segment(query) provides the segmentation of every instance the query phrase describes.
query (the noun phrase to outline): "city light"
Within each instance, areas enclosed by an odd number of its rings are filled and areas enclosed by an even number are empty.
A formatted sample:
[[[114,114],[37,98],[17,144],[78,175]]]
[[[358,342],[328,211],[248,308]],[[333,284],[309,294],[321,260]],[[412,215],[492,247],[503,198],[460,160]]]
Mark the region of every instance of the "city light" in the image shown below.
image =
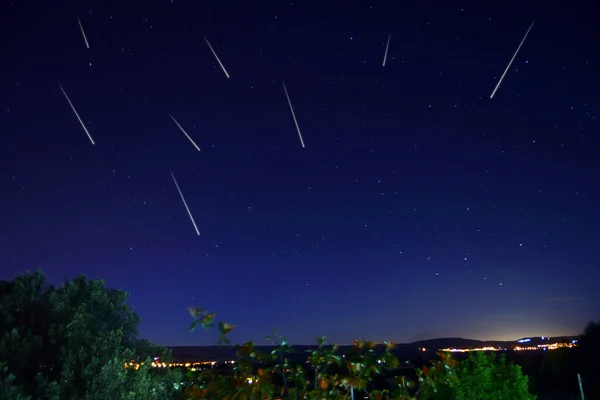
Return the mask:
[[[438,351],[447,352],[467,352],[488,351],[498,351],[505,350],[504,348],[498,347],[483,347],[481,348],[473,348],[465,349],[449,348],[441,349]]]
[[[549,350],[553,350],[561,348],[573,348],[577,346],[576,340],[575,342],[569,343],[562,343],[542,344],[535,346],[516,346],[512,348],[494,347],[471,348],[467,349],[449,348],[441,349],[438,351],[447,352],[456,352],[461,353],[466,352],[489,351],[503,351],[507,350],[522,351],[532,351]]]
[[[198,368],[207,367],[213,367],[219,362],[215,361],[200,361],[180,363],[168,363],[157,361],[153,361],[150,365],[154,368],[185,368],[194,370]],[[128,363],[124,363],[126,368],[133,368],[138,369],[145,363],[137,363],[133,362]],[[229,360],[221,362],[224,364],[235,364],[235,360]]]
[[[562,343],[540,344],[536,346],[532,346],[496,347],[489,346],[476,348],[446,348],[440,349],[437,351],[446,352],[457,353],[476,352],[481,351],[485,352],[496,351],[537,351],[554,350],[562,348],[572,348],[577,347],[577,339],[570,342]],[[169,363],[161,362],[156,356],[151,364],[152,368],[184,368],[194,370],[215,366],[219,363],[224,364],[235,364],[236,360],[218,361],[201,361],[189,362]],[[133,362],[125,363],[125,368],[131,368],[138,369],[145,363],[137,363]],[[420,348],[417,350],[424,352],[429,349],[424,348]],[[525,343],[531,340],[520,340],[519,343]],[[254,382],[250,381],[247,383],[251,384]],[[377,363],[381,363],[380,359]]]

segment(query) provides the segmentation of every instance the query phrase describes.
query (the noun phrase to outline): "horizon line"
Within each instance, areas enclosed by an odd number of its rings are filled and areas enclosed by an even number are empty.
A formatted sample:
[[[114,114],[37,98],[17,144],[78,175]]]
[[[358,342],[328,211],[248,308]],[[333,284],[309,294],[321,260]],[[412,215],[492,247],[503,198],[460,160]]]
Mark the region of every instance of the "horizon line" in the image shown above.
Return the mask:
[[[420,342],[440,340],[463,340],[483,342],[502,342],[509,343],[528,338],[532,339],[537,338],[543,338],[547,339],[558,338],[558,339],[579,337],[582,334],[578,334],[554,336],[522,336],[517,339],[506,340],[494,339],[475,339],[459,337],[443,337],[422,339],[411,342],[395,342],[396,345],[412,345]],[[243,344],[243,343],[236,344],[232,343],[231,345],[207,344],[209,345],[194,345],[190,344],[186,345],[161,345],[165,347],[231,347]],[[318,343],[312,343],[308,344],[304,343],[288,343],[292,346],[318,346]],[[255,342],[255,347],[276,347],[277,345],[273,343],[267,344],[258,344]],[[333,345],[344,346],[352,346],[353,343],[325,343],[329,346]],[[374,341],[378,345],[382,345],[384,342],[393,343],[393,341]]]

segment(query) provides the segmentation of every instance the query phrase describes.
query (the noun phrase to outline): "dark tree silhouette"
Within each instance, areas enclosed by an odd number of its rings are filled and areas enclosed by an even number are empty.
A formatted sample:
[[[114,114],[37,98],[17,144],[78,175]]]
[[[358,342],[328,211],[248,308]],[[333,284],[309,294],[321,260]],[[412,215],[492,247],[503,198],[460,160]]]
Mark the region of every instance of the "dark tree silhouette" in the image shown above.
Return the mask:
[[[139,370],[125,369],[125,362],[133,360],[142,361],[149,355],[169,355],[165,350],[137,338],[137,327],[140,319],[126,303],[128,294],[123,291],[106,288],[102,280],[89,280],[81,276],[56,287],[46,284],[44,275],[39,271],[33,273],[24,273],[10,282],[0,281],[0,396],[3,400],[34,399],[156,399],[173,398],[175,383],[181,382],[181,375],[175,371],[151,371],[149,361]]]
[[[583,388],[587,398],[600,398],[600,321],[590,321],[579,338],[578,357],[580,373],[583,380]]]

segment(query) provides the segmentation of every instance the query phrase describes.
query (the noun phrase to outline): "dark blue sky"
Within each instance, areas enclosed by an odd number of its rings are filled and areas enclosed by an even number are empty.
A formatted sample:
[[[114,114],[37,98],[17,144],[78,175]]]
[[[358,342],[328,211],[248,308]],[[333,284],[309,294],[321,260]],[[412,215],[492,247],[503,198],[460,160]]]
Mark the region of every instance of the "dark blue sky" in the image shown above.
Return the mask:
[[[418,6],[392,1],[277,2],[123,1],[5,2],[0,8],[3,52],[0,63],[0,275],[6,280],[25,270],[41,268],[52,283],[82,273],[131,292],[131,303],[142,317],[141,334],[165,345],[212,344],[214,334],[188,334],[190,304],[207,307],[237,326],[232,339],[261,341],[275,327],[293,343],[308,343],[321,334],[341,343],[357,338],[406,341],[443,336],[496,339],[577,333],[598,314],[600,165],[598,158],[600,63],[593,18],[600,10],[589,1],[564,9],[558,4],[512,2],[486,6],[465,2],[423,2]],[[493,100],[489,96],[534,18],[534,26]],[[202,235],[197,236],[168,171],[174,173]],[[281,80],[285,82],[307,147],[302,149]],[[60,89],[60,82],[96,143],[93,147]],[[202,37],[206,36],[231,76],[228,80]],[[198,152],[169,117],[171,113],[203,151]],[[382,64],[388,35],[392,34],[385,68]],[[87,49],[76,18],[80,17],[89,45]]]

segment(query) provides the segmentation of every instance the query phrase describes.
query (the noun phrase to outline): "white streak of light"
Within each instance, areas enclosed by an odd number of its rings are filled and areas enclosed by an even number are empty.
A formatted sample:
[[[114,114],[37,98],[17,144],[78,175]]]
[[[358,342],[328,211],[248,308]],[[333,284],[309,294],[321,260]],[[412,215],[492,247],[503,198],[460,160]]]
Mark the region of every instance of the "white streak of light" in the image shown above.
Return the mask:
[[[91,142],[92,145],[96,145],[91,135],[80,117],[71,101],[62,86],[62,85],[59,84],[59,86],[64,95],[65,96],[73,111],[80,123],[88,137]]]
[[[227,78],[230,78],[230,76],[223,65],[216,53],[209,42],[205,36],[205,40],[209,47],[211,51],[215,57],[221,67]]]
[[[282,80],[282,82],[284,89],[288,102],[293,118],[296,127],[300,140],[302,148],[305,148],[305,146],[301,132],[297,121],[291,101],[286,87],[284,82]]]
[[[78,16],[77,18],[78,22],[84,39],[86,46],[89,50],[90,47],[86,36],[81,22]]]
[[[535,20],[534,20],[527,31],[514,54],[513,55],[504,72],[498,82],[491,95],[490,94],[490,99],[493,99],[494,96],[499,87],[503,80],[511,65],[523,44],[527,37],[535,22]]]
[[[180,196],[188,214],[191,221],[198,236],[200,236],[200,233],[195,222],[191,212],[187,204],[174,175],[171,170],[170,172],[172,177]]]
[[[384,68],[386,63],[388,52],[389,46],[391,38],[391,33],[388,37],[388,39],[385,50],[383,62],[383,66]]]
[[[198,146],[188,134],[184,129],[178,122],[170,113],[169,115],[170,117],[189,140],[198,151],[202,151],[201,150]]]

